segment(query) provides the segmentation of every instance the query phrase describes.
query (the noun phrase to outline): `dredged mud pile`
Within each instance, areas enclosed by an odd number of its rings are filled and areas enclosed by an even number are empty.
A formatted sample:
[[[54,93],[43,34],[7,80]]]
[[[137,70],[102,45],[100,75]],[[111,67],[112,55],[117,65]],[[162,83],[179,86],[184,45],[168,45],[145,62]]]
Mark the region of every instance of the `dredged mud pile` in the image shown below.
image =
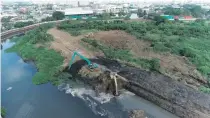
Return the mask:
[[[98,58],[100,59],[91,59],[91,61],[104,65],[111,70],[118,73],[120,75],[129,80],[127,81],[130,81],[122,86],[133,92],[137,95],[143,97],[143,98],[152,102],[170,112],[180,117],[187,118],[210,118],[210,96],[201,92],[191,88],[182,83],[176,81],[167,76],[165,76],[159,73],[155,72],[151,72],[143,70],[133,67],[129,67],[121,64],[114,60],[109,60],[102,58]],[[85,63],[85,62],[81,61],[77,61],[72,67],[75,66],[76,70],[70,70],[77,73],[78,73]],[[89,83],[95,83],[92,85],[100,85],[105,83],[100,83],[102,80],[98,83],[97,81],[89,81]],[[106,89],[103,90],[107,90],[107,87]],[[114,82],[109,82],[112,83]],[[109,89],[112,90],[114,89]]]

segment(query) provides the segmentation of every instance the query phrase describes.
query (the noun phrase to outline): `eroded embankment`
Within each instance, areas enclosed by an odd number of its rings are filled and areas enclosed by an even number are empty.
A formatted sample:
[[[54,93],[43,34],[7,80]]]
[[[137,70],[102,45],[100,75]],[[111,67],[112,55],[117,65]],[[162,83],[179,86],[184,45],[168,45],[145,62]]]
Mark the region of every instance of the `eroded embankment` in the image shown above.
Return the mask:
[[[124,65],[122,65],[116,61],[109,60],[102,58],[98,59],[92,59],[92,61],[98,63],[102,65],[106,65],[106,67],[113,71],[118,72],[118,74],[124,77],[129,80],[129,83],[125,84],[124,85],[125,88],[146,99],[154,103],[168,111],[169,111],[180,117],[189,118],[210,118],[210,96],[208,95],[195,90],[183,84],[172,79],[171,78],[155,72],[150,72],[133,67],[129,67]],[[86,62],[80,61],[78,61],[74,64],[73,64],[71,72],[76,73],[78,73],[85,63]],[[91,81],[90,83],[93,85],[98,85],[97,81]]]

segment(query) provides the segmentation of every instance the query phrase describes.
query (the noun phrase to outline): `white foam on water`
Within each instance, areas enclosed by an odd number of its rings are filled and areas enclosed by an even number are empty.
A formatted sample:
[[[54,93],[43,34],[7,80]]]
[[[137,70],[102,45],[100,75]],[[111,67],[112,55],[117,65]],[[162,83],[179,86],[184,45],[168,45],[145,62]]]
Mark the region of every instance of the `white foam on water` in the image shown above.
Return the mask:
[[[62,84],[58,86],[58,88],[60,91],[64,91],[66,94],[70,94],[74,97],[79,97],[79,98],[84,100],[84,101],[93,112],[98,115],[103,116],[107,115],[107,111],[101,107],[101,105],[110,101],[114,96],[110,94],[103,93],[99,93],[97,96],[96,93],[93,89],[81,87],[75,88],[77,87],[73,88],[69,86],[71,85],[67,84]]]
[[[103,108],[103,104],[105,104],[111,101],[111,99],[116,97],[111,94],[102,93],[96,94],[96,93],[93,89],[84,87],[72,87],[68,84],[62,84],[58,86],[58,88],[60,91],[64,91],[66,94],[70,94],[74,97],[77,97],[83,100],[88,107],[97,115],[104,116],[108,116],[110,118],[114,118],[115,116],[115,114],[114,114],[106,108]],[[125,90],[121,90],[120,93],[121,93],[120,96],[118,96],[115,98],[119,99],[123,99],[129,96],[131,96],[136,95],[130,92]]]
[[[100,105],[95,102],[96,101],[91,100],[88,96],[87,98],[86,96],[85,101],[94,113],[98,115],[103,116],[107,115],[107,111],[101,107],[99,106]]]
[[[7,89],[9,92],[12,88],[13,87],[8,87]]]
[[[72,94],[70,95],[78,97],[84,100],[84,95],[88,95],[94,99],[95,100],[102,104],[105,103],[109,102],[111,99],[111,98],[115,97],[113,95],[104,93],[100,93],[97,95],[96,96],[96,92],[93,90],[89,88],[83,88],[85,87],[81,88],[83,87],[77,88],[71,88],[69,85],[68,83],[63,89],[63,91],[64,89],[66,94]]]

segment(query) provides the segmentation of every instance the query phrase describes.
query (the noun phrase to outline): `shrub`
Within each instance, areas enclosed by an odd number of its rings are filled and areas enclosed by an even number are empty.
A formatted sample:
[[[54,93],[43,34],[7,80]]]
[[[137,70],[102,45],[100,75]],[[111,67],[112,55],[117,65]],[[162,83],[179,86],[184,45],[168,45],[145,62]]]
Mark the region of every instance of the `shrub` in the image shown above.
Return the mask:
[[[6,109],[1,106],[1,116],[4,118],[6,115]]]
[[[161,70],[160,69],[160,60],[155,58],[156,59],[152,59],[150,62],[151,66],[150,70],[157,71]]]
[[[60,73],[61,70],[64,58],[57,52],[55,50],[43,48],[41,47],[37,48],[34,44],[41,43],[44,45],[47,42],[52,40],[52,36],[46,33],[46,30],[52,26],[50,25],[44,25],[27,33],[22,37],[17,42],[14,46],[6,50],[13,53],[14,51],[21,55],[22,58],[26,60],[33,60],[35,63],[37,67],[39,72],[36,73],[32,80],[34,84],[41,84],[49,82],[51,82],[57,85],[58,81],[59,82],[58,78],[54,78]]]
[[[209,93],[208,94],[210,93],[210,88],[204,87],[206,86],[202,86],[198,89],[201,91],[205,93]]]
[[[69,31],[72,36],[76,36],[81,35],[80,31],[71,30]]]
[[[32,21],[28,21],[26,22],[16,22],[14,25],[15,28],[19,28],[23,27],[34,24],[34,22]]]
[[[49,74],[41,72],[37,72],[34,76],[32,80],[33,83],[37,85],[46,83],[50,80],[51,76]]]
[[[181,56],[192,57],[190,58],[195,58],[195,56],[196,56],[190,48],[184,48],[179,51],[179,52]]]

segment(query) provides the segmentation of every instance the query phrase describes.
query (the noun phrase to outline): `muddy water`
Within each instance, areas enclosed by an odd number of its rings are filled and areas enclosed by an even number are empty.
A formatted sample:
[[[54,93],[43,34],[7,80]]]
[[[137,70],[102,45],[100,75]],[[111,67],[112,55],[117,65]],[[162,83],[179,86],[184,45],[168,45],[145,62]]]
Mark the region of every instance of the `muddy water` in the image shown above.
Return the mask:
[[[69,84],[64,84],[59,86],[58,88],[50,84],[38,85],[33,85],[31,80],[33,76],[37,71],[33,63],[26,63],[15,53],[6,53],[5,50],[15,44],[7,41],[3,44],[3,48],[1,52],[2,67],[1,70],[1,94],[2,106],[4,106],[7,112],[6,118],[102,118],[126,118],[127,116],[126,110],[137,109],[142,109],[146,111],[149,117],[164,118],[176,118],[175,116],[156,106],[147,101],[125,91],[123,94],[115,98],[111,95],[101,93],[99,97],[96,97],[94,92],[88,87],[80,83],[72,81],[69,81]],[[72,86],[73,88],[69,87]]]

